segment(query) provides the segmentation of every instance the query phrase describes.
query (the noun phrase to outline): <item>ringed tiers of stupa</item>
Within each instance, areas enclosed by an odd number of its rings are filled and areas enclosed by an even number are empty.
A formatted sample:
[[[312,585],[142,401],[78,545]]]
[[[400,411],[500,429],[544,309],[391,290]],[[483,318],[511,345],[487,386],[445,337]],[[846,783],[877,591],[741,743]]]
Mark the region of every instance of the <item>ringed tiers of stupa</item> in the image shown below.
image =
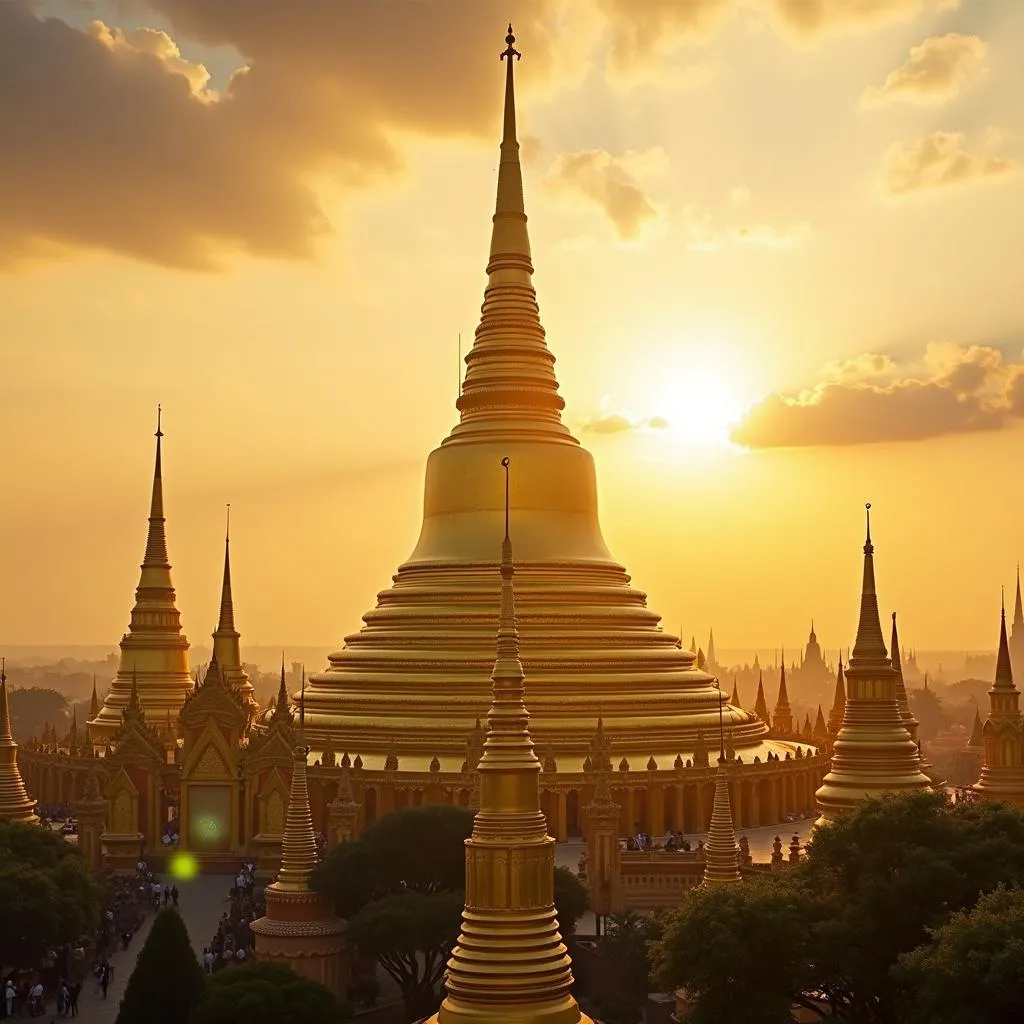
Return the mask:
[[[563,404],[536,298],[516,129],[513,59],[506,60],[504,111],[496,201],[481,318],[466,362],[456,425],[427,459],[422,524],[418,541],[356,633],[347,636],[325,670],[310,676],[304,699],[306,734],[315,759],[325,750],[359,756],[365,771],[460,773],[467,758],[467,738],[487,711],[494,632],[499,610],[499,584],[493,538],[500,534],[504,512],[503,478],[494,468],[507,455],[513,467],[510,503],[517,544],[517,597],[522,658],[528,680],[533,734],[539,751],[562,772],[581,772],[600,716],[617,766],[624,758],[632,769],[680,767],[718,733],[720,704],[727,746],[745,764],[796,755],[797,743],[768,738],[768,726],[752,713],[728,704],[728,695],[669,631],[604,541],[599,520],[594,460],[562,420]],[[699,604],[699,580],[678,581]]]

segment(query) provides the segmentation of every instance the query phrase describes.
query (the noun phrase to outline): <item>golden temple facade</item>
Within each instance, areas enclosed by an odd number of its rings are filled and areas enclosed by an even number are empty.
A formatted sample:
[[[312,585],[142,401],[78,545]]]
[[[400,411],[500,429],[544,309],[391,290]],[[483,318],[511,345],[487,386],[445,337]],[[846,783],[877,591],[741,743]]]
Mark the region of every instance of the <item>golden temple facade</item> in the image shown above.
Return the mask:
[[[885,646],[879,617],[868,504],[860,615],[854,647],[845,670],[845,700],[842,722],[833,744],[830,768],[816,794],[820,824],[854,809],[867,799],[888,792],[899,792],[932,787],[929,778],[923,773],[920,755],[902,712],[898,694],[898,677]]]
[[[192,689],[188,654],[189,644],[182,630],[171,574],[166,539],[162,471],[162,431],[158,414],[155,463],[146,548],[128,632],[120,640],[120,663],[97,715],[88,722],[89,737],[93,744],[106,745],[122,726],[122,713],[128,705],[134,679],[138,684],[140,705],[153,722],[176,721],[186,695]]]
[[[507,453],[518,467],[509,500],[517,525],[519,618],[524,665],[530,678],[535,738],[546,762],[541,791],[552,832],[561,839],[582,829],[580,809],[592,795],[583,769],[599,715],[623,767],[620,783],[641,795],[623,802],[627,832],[637,821],[653,832],[685,825],[676,795],[680,767],[697,764],[700,731],[717,730],[721,704],[728,743],[755,782],[758,825],[809,808],[822,769],[809,743],[800,750],[812,758],[796,766],[798,738],[772,739],[766,722],[733,704],[692,654],[659,625],[659,618],[606,547],[599,522],[594,461],[562,420],[563,405],[532,282],[533,265],[523,197],[513,77],[507,72],[496,199],[483,304],[457,405],[460,420],[427,460],[422,526],[418,542],[362,625],[311,679],[303,702],[312,751],[357,754],[369,780],[396,781],[399,799],[414,805],[439,787],[449,798],[461,788],[479,738],[475,724],[487,709],[486,676],[499,597],[491,539],[502,522],[502,493],[489,467]],[[772,764],[771,774],[794,779],[773,796],[758,782]],[[365,814],[383,811],[374,793]]]

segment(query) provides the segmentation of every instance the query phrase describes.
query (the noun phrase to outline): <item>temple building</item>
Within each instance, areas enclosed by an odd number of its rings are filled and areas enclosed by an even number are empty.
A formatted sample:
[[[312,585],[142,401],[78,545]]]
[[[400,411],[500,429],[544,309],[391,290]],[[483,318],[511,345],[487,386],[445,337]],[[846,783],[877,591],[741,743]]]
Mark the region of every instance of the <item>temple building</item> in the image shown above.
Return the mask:
[[[146,549],[128,631],[120,641],[120,663],[97,715],[87,723],[91,742],[100,745],[108,744],[121,726],[121,714],[127,706],[134,679],[138,683],[140,705],[155,723],[169,718],[174,722],[193,683],[190,674],[187,639],[182,632],[170,570],[165,529],[161,453],[162,432],[158,413],[155,463]]]
[[[846,697],[842,724],[834,741],[829,770],[816,794],[820,814],[819,825],[854,809],[867,799],[885,793],[931,788],[930,780],[923,772],[917,746],[906,727],[897,697],[897,676],[885,647],[879,616],[875,580],[869,504],[867,508],[867,520],[860,616],[854,647],[845,672]]]
[[[799,691],[814,693],[831,683],[835,672],[826,662],[815,631],[814,624],[812,620],[807,643],[799,663],[791,667],[791,683],[799,685]]]
[[[431,1024],[487,1024],[496,1020],[526,1024],[576,1024],[589,1021],[573,998],[571,961],[561,937],[554,904],[554,848],[540,804],[541,763],[535,752],[525,700],[525,672],[520,656],[513,582],[515,571],[509,528],[509,504],[506,496],[504,536],[500,562],[500,610],[487,732],[479,765],[480,801],[470,839],[466,842],[466,899],[461,932],[448,962],[445,980],[446,997]],[[512,93],[512,60],[517,57],[510,26],[504,58],[508,59],[507,90]],[[510,465],[507,457],[503,461],[507,497]]]
[[[1024,805],[1024,725],[1019,704],[1020,692],[1014,683],[1007,632],[1004,606],[1001,613],[1000,637],[994,683],[989,693],[990,711],[982,731],[984,753],[980,779],[972,788],[984,798]]]
[[[35,814],[36,801],[29,797],[18,766],[18,746],[12,735],[5,662],[0,662],[0,819],[33,823],[38,820]]]
[[[636,822],[652,834],[680,826],[675,790],[691,778],[695,788],[713,781],[713,767],[680,774],[672,765],[696,764],[699,730],[718,729],[718,708],[728,697],[668,631],[605,545],[598,516],[594,462],[562,419],[563,402],[539,314],[523,194],[512,73],[506,81],[496,200],[482,311],[458,400],[459,421],[427,461],[422,526],[417,545],[364,619],[362,630],[348,636],[325,670],[311,676],[304,705],[313,758],[330,749],[361,757],[364,822],[394,808],[434,799],[467,800],[467,750],[488,700],[484,679],[498,594],[490,540],[503,515],[500,487],[484,469],[506,452],[518,467],[510,499],[516,520],[522,657],[531,681],[536,741],[545,755],[541,800],[553,833],[560,840],[582,832],[581,809],[591,799],[594,785],[583,769],[597,711],[623,765],[615,781],[630,792],[634,818],[623,823],[629,833]],[[823,763],[799,738],[775,740],[759,717],[727,703],[723,713],[728,745],[740,759],[752,822],[772,823],[806,807]],[[785,784],[765,784],[769,775],[787,778]]]

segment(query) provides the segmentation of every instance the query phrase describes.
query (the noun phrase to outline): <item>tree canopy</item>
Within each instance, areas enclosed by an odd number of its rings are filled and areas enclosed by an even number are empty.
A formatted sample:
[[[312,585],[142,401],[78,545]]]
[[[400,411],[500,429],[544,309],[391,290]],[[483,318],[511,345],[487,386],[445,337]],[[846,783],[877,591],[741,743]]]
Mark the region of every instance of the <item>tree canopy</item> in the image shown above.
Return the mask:
[[[654,968],[663,985],[686,988],[695,1000],[694,1022],[737,1018],[756,1024],[788,1020],[792,1004],[855,1022],[895,1022],[914,973],[892,969],[900,957],[933,942],[933,936],[959,911],[972,909],[982,894],[995,890],[1000,883],[1024,884],[1024,812],[996,803],[949,805],[942,794],[919,793],[870,801],[855,813],[817,830],[801,865],[746,880],[739,886],[700,887],[666,918],[665,936],[654,948]]]
[[[172,907],[158,912],[130,975],[119,1009],[115,1024],[180,1024],[187,1021],[203,994],[205,978],[190,942],[186,927],[177,909]]]
[[[351,1015],[347,1007],[326,987],[297,973],[288,966],[270,962],[251,961],[245,964],[231,966],[213,975],[208,981],[199,1003],[192,1011],[188,1024],[335,1024]]]
[[[1024,889],[998,889],[981,897],[974,909],[958,911],[948,922],[932,932],[930,943],[902,956],[895,972],[904,992],[902,1011],[905,1024],[987,1024],[1024,1020]]]
[[[34,686],[17,689],[9,689],[8,696],[12,733],[16,740],[23,743],[33,736],[40,737],[47,722],[55,726],[61,735],[66,731],[70,723],[70,708],[67,698],[57,690]]]
[[[0,964],[31,967],[50,949],[79,937],[94,924],[97,914],[97,893],[80,850],[52,831],[36,825],[0,820]]]
[[[577,923],[589,908],[589,898],[587,889],[571,869],[564,867],[556,867],[554,871],[554,899],[561,935],[566,939],[572,938],[575,934]]]

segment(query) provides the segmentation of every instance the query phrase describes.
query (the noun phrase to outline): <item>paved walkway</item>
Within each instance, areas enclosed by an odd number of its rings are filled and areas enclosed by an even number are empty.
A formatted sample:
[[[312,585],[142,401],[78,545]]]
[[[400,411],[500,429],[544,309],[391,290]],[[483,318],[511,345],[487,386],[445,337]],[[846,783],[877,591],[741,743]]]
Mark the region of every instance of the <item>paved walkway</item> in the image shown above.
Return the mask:
[[[227,875],[201,875],[191,881],[177,883],[180,894],[179,910],[184,920],[197,957],[213,937],[222,913],[226,907],[233,879]],[[126,951],[119,951],[110,957],[114,970],[106,1001],[91,976],[86,978],[79,1000],[79,1014],[76,1020],[82,1024],[112,1024],[116,1019],[122,997],[138,955],[144,944],[156,914],[149,914]],[[55,1017],[55,1008],[52,1003],[48,1007],[49,1017]]]

